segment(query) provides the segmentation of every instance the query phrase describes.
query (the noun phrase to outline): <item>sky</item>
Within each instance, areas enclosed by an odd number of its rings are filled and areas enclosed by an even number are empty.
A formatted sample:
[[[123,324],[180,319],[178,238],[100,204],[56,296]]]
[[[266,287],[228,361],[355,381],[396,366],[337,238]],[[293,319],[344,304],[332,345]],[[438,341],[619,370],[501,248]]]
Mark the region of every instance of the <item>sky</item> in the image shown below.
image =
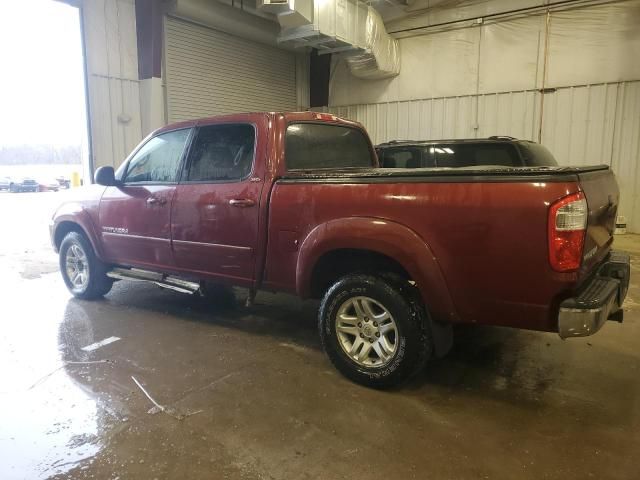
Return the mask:
[[[54,0],[0,0],[2,11],[0,18],[0,146],[26,144],[81,145],[86,132],[84,86],[80,27],[78,9]]]

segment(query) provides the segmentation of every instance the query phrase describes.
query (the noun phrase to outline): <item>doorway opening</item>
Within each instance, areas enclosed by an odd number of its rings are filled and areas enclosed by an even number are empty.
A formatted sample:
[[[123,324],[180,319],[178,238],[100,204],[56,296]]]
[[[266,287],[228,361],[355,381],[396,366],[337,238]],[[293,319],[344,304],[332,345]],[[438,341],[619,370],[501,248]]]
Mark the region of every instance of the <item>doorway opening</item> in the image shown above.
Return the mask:
[[[4,113],[0,116],[0,189],[13,193],[31,192],[35,193],[54,192],[65,189],[90,174],[89,148],[82,33],[79,8],[60,1],[48,0],[16,0],[3,4],[3,14],[0,18],[0,57],[3,63],[3,72],[0,76],[0,104]]]

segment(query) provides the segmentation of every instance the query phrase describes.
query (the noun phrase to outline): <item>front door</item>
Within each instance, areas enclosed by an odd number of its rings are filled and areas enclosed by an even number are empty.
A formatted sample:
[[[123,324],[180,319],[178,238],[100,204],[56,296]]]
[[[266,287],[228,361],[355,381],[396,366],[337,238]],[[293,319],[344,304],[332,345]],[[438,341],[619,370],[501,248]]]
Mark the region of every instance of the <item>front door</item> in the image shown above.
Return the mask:
[[[129,161],[124,172],[121,185],[107,188],[100,202],[99,217],[103,246],[107,259],[116,264],[160,269],[173,265],[170,222],[171,205],[175,192],[181,161],[191,129],[182,129],[161,134],[148,140]]]
[[[262,162],[254,162],[255,156],[264,151],[261,139],[256,139],[256,126],[246,123],[225,123],[199,127],[190,150],[187,166],[174,197],[172,215],[172,231],[174,255],[177,268],[204,276],[222,279],[226,278],[240,284],[249,284],[253,281],[258,238],[259,204],[263,183]]]

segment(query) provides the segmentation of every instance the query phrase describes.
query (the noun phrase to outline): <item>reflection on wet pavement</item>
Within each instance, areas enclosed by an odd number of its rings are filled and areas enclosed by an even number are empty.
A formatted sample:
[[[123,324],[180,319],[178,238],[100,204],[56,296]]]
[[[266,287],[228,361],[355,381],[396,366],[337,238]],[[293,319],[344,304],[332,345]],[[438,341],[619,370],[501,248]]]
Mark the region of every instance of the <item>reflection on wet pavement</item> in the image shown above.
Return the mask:
[[[3,455],[2,478],[29,478],[32,473],[44,476],[67,471],[83,459],[90,459],[100,450],[96,419],[97,415],[95,400],[66,374],[62,350],[65,346],[57,341],[60,322],[64,317],[68,296],[62,289],[54,276],[49,275],[41,289],[32,290],[27,281],[7,277],[3,275],[0,290],[12,293],[3,303],[3,330],[0,342],[0,364],[5,365],[0,396],[2,423],[0,438],[0,450]],[[96,369],[89,365],[75,365],[66,368],[74,368],[78,374],[89,378]]]
[[[562,341],[555,335],[494,328],[465,327],[457,329],[454,349],[446,358],[432,361],[426,371],[408,385],[387,393],[355,386],[336,373],[320,349],[315,327],[316,304],[287,296],[260,293],[255,307],[222,309],[192,297],[142,284],[119,282],[102,302],[72,300],[55,272],[56,258],[47,248],[45,212],[51,197],[33,195],[11,196],[0,194],[0,221],[22,223],[29,235],[18,229],[0,239],[0,279],[2,331],[0,335],[0,358],[3,374],[0,389],[0,479],[47,478],[231,478],[331,478],[464,478],[533,479],[600,478],[627,479],[640,477],[634,455],[640,447],[640,365],[638,311],[633,299],[640,298],[640,287],[632,285],[624,324],[608,323],[596,337]],[[633,254],[633,274],[638,278],[640,239],[628,235],[617,241]],[[134,376],[153,399],[176,416],[159,411],[132,380]],[[9,198],[27,210],[19,220],[6,207]],[[82,348],[112,337],[120,338],[89,352]],[[240,306],[244,293],[237,291]]]

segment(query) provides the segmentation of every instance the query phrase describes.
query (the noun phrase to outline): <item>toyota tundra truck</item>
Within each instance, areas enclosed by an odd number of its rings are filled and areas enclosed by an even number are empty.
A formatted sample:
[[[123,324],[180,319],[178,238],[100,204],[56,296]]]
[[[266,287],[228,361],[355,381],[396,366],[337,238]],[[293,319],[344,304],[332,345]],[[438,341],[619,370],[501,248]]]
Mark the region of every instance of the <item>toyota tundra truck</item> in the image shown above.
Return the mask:
[[[203,294],[232,286],[248,288],[248,303],[258,290],[288,292],[303,298],[321,299],[318,322],[321,344],[336,368],[352,381],[379,388],[395,385],[422,368],[430,357],[444,355],[452,343],[452,326],[460,323],[503,326],[557,333],[562,338],[592,335],[609,319],[620,321],[630,273],[628,255],[611,250],[619,195],[616,179],[607,166],[575,167],[509,167],[486,164],[481,167],[404,169],[380,169],[372,143],[362,125],[326,114],[305,112],[240,114],[182,122],[159,129],[146,138],[116,170],[105,165],[95,172],[95,184],[82,188],[56,211],[50,226],[52,243],[59,255],[62,278],[74,297],[93,300],[106,294],[117,280],[147,281],[181,292]]]

